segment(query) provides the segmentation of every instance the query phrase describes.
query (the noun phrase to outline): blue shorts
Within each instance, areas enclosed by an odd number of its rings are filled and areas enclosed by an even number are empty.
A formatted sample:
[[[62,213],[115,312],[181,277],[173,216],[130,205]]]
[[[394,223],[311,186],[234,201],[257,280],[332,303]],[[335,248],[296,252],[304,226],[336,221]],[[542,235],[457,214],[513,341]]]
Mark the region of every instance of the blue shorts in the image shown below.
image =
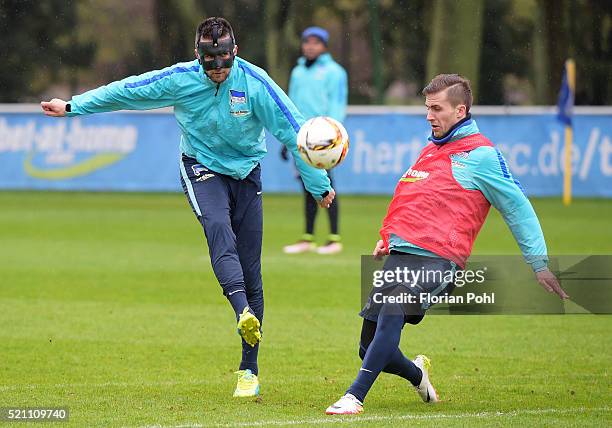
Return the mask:
[[[395,273],[389,276],[389,281],[379,286],[373,286],[366,303],[361,311],[360,316],[370,321],[376,322],[383,305],[391,305],[395,312],[404,316],[405,323],[418,324],[423,318],[427,309],[431,306],[429,296],[438,296],[451,294],[454,289],[454,275],[458,268],[454,262],[441,258],[424,256],[405,253],[392,251],[385,261],[382,271]],[[394,275],[399,271],[402,275]]]
[[[212,265],[215,275],[226,297],[238,291],[245,291],[249,305],[261,321],[263,314],[263,295],[261,269],[261,254],[263,231],[263,218],[262,187],[260,177],[260,165],[256,166],[246,178],[240,180],[215,172],[198,163],[196,159],[182,155],[180,162],[181,180],[184,191],[193,210],[205,233]]]

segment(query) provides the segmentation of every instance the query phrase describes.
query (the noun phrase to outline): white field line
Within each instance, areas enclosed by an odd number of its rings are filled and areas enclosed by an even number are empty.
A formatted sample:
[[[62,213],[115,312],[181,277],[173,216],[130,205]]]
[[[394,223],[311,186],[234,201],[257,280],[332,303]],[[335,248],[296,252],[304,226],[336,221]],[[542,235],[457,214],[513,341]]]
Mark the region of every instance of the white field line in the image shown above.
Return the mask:
[[[593,408],[585,408],[584,407],[561,409],[556,408],[540,409],[529,409],[504,412],[499,411],[493,412],[421,415],[367,416],[331,416],[324,418],[293,420],[277,420],[242,422],[227,424],[197,424],[199,423],[166,426],[160,425],[151,425],[145,427],[147,428],[193,428],[216,427],[241,427],[264,426],[285,426],[309,424],[355,424],[367,422],[386,421],[421,420],[452,419],[483,419],[502,418],[529,415],[562,414],[571,413],[600,412],[609,412],[612,408],[607,407]]]

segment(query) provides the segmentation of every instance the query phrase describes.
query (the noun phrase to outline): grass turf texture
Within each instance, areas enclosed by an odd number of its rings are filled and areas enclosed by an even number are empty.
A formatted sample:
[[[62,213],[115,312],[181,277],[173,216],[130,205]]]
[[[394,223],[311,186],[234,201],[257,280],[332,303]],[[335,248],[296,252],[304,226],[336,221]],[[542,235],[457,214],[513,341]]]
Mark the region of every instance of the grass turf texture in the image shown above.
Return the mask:
[[[406,326],[401,347],[408,356],[426,352],[433,360],[432,380],[444,402],[427,407],[403,379],[383,374],[367,398],[364,415],[347,418],[326,417],[322,412],[345,391],[361,365],[357,353],[359,328],[359,255],[371,252],[389,197],[342,197],[341,224],[345,252],[333,257],[314,255],[287,256],[280,248],[300,236],[303,221],[301,196],[265,196],[265,223],[263,265],[266,311],[260,361],[261,397],[257,399],[232,399],[240,353],[233,314],[212,273],[202,232],[181,194],[113,194],[5,192],[0,197],[0,406],[68,406],[72,426],[215,425],[262,425],[344,423],[358,426],[451,424],[476,426],[481,425],[612,425],[609,368],[611,364],[610,316],[429,316],[418,327]],[[612,200],[578,200],[565,209],[558,200],[538,199],[534,201],[552,254],[612,254]],[[518,253],[517,247],[499,215],[493,211],[477,241],[475,253]],[[319,242],[324,241],[327,219],[322,215],[318,224]]]

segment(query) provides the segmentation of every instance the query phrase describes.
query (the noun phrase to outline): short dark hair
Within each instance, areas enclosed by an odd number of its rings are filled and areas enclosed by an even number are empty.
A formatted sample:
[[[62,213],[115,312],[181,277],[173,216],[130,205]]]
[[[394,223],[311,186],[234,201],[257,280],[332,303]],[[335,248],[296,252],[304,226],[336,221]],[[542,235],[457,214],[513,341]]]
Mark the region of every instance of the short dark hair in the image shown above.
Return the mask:
[[[439,74],[432,79],[429,83],[422,91],[422,95],[425,96],[437,93],[442,91],[448,89],[447,94],[449,100],[454,107],[460,104],[464,104],[466,107],[466,113],[469,113],[473,100],[472,93],[469,80],[458,74]]]
[[[212,38],[212,30],[214,26],[218,26],[221,30],[220,37],[224,37],[229,34],[234,42],[235,44],[235,39],[233,30],[231,24],[225,19],[221,17],[209,17],[200,23],[197,28],[195,38],[195,42],[196,48],[202,38]]]

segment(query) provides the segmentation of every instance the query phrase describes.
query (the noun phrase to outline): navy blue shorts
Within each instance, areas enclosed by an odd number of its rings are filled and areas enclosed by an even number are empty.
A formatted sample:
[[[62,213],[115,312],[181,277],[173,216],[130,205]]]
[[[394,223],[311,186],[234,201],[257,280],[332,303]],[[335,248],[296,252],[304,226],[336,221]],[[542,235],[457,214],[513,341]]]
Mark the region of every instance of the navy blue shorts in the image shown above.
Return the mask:
[[[454,274],[458,268],[454,262],[441,258],[423,256],[392,251],[386,260],[382,270],[395,273],[388,278],[395,278],[394,280],[386,281],[378,287],[373,286],[367,301],[359,315],[370,321],[376,322],[383,305],[391,305],[395,313],[404,315],[404,323],[418,324],[423,318],[427,309],[431,306],[429,296],[438,296],[451,294],[454,289]],[[398,269],[401,273],[401,278],[396,278]]]
[[[261,271],[261,253],[263,230],[262,186],[260,176],[261,167],[257,166],[241,181],[211,170],[198,163],[196,159],[183,155],[180,160],[181,180],[182,186],[195,215],[202,226],[207,240],[211,262],[216,277],[226,296],[239,291],[245,291],[249,305],[261,321],[263,314],[263,295]]]

